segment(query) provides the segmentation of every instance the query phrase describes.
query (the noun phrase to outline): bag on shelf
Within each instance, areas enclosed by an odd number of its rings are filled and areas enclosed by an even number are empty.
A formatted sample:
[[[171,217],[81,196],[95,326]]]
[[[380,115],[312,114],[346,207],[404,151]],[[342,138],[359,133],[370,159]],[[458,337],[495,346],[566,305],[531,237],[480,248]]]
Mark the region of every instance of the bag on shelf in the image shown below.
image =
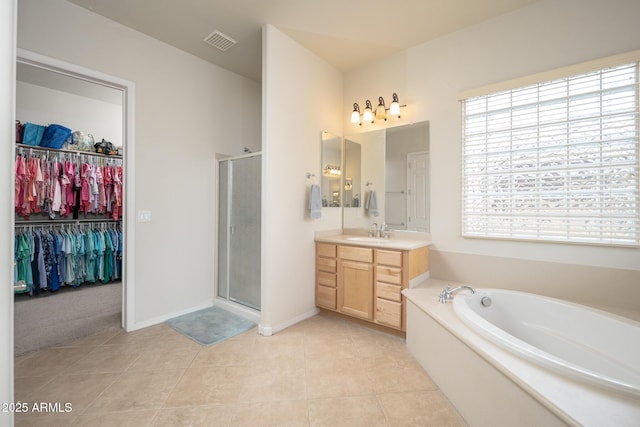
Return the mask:
[[[65,149],[75,150],[87,152],[93,152],[94,140],[93,135],[89,134],[79,131],[75,131],[66,139],[64,146]]]
[[[24,124],[23,124],[18,120],[16,120],[16,143],[22,143],[24,131]]]
[[[45,128],[46,127],[28,122],[26,122],[24,126],[24,130],[23,134],[22,143],[26,145],[35,146],[39,146],[42,140]]]
[[[61,125],[55,124],[51,124],[45,129],[40,146],[44,147],[56,149],[61,149],[63,145],[67,139],[71,134],[71,129]]]
[[[107,141],[103,138],[101,141],[95,144],[94,145],[95,150],[97,153],[113,155],[118,153],[111,142]]]

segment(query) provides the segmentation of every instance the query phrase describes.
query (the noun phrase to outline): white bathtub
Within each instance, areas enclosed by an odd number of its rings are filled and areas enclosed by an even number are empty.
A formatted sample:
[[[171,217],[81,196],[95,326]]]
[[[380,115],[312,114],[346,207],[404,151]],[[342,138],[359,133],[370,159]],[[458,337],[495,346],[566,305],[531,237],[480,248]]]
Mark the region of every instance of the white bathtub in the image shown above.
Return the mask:
[[[402,290],[407,302],[406,339],[407,348],[429,374],[440,389],[457,408],[470,426],[478,427],[513,427],[588,426],[640,427],[640,397],[629,391],[609,388],[572,377],[543,366],[508,349],[485,337],[467,325],[455,311],[454,306],[465,302],[469,291],[458,292],[453,303],[442,304],[438,302],[438,295],[449,284],[454,287],[462,284],[438,279],[429,279],[416,288]],[[552,323],[554,327],[571,324],[576,314],[567,314]],[[623,342],[625,352],[630,350],[633,345],[637,356],[639,339]],[[596,331],[603,332],[599,326],[587,325],[587,336],[591,337]],[[501,299],[493,296],[492,307],[498,310]],[[636,356],[630,365],[637,371],[640,357]],[[542,318],[550,318],[550,309],[544,309]],[[608,330],[603,333],[615,337],[619,333]],[[568,336],[573,339],[579,333],[570,331]],[[525,309],[517,308],[516,312],[523,313]],[[637,322],[622,321],[637,326]]]
[[[520,292],[497,289],[478,289],[476,294],[466,293],[457,295],[453,303],[454,311],[467,326],[486,339],[534,363],[573,379],[585,382],[636,398],[640,398],[640,323],[604,312],[561,300]],[[488,307],[482,304],[483,298]]]

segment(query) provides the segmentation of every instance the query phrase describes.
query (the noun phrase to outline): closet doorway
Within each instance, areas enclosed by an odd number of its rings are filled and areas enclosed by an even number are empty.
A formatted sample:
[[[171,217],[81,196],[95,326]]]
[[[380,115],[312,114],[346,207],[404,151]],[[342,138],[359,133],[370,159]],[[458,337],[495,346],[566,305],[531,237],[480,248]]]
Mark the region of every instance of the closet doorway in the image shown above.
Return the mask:
[[[16,118],[42,124],[61,123],[75,130],[95,133],[96,143],[104,136],[122,149],[118,152],[112,151],[108,153],[79,150],[74,146],[58,148],[34,146],[33,148],[16,143],[16,151],[33,155],[64,159],[73,163],[118,164],[122,167],[118,180],[121,190],[118,213],[113,209],[105,213],[93,212],[80,213],[77,218],[55,212],[54,218],[34,215],[27,220],[15,212],[11,219],[21,231],[25,226],[82,231],[86,236],[86,230],[119,230],[121,238],[121,258],[114,257],[118,265],[118,285],[110,283],[117,278],[112,275],[108,285],[120,288],[119,295],[110,291],[109,300],[116,311],[120,305],[119,324],[126,332],[135,329],[133,300],[134,252],[134,184],[133,166],[134,162],[134,83],[123,79],[22,49],[17,49],[16,68]],[[96,289],[106,283],[102,281],[98,284],[79,283],[77,295],[82,295],[92,304],[105,304],[89,297],[91,286]],[[69,331],[70,335],[91,333],[90,322],[81,322],[83,327]],[[70,290],[65,296],[61,294],[41,301],[52,301],[73,302],[66,297],[77,293]],[[61,306],[60,313],[73,312]],[[96,328],[101,327],[96,317]],[[48,309],[42,312],[52,312]]]
[[[260,284],[261,272],[261,153],[252,154],[218,160],[218,192],[219,196],[218,211],[218,284],[217,297],[225,301],[232,302],[259,311],[261,307],[261,288]]]

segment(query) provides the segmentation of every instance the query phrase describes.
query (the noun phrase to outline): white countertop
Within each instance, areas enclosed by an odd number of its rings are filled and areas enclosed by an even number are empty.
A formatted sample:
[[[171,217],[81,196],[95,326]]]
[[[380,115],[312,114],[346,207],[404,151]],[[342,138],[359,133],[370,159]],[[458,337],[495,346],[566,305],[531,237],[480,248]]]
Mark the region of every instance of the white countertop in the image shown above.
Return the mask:
[[[369,237],[365,234],[325,234],[322,232],[316,232],[315,242],[331,243],[345,245],[361,246],[382,249],[407,250],[412,250],[431,245],[432,242],[428,233],[402,233],[394,231],[389,239],[381,238],[375,238]],[[415,234],[415,236],[408,235]]]

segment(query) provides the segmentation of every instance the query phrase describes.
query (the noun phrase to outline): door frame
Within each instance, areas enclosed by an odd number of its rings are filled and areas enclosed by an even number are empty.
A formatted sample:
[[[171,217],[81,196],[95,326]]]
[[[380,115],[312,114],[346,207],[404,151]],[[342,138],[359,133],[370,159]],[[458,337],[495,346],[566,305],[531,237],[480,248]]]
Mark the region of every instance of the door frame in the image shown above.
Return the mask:
[[[122,107],[123,111],[122,129],[123,153],[124,206],[122,222],[123,226],[123,249],[125,253],[123,259],[122,282],[123,289],[122,296],[122,313],[121,326],[128,332],[136,329],[135,320],[135,213],[135,125],[135,84],[127,80],[23,49],[16,49],[16,62],[22,63],[99,85],[122,91],[123,97]],[[15,212],[11,212],[11,224],[15,223]]]

